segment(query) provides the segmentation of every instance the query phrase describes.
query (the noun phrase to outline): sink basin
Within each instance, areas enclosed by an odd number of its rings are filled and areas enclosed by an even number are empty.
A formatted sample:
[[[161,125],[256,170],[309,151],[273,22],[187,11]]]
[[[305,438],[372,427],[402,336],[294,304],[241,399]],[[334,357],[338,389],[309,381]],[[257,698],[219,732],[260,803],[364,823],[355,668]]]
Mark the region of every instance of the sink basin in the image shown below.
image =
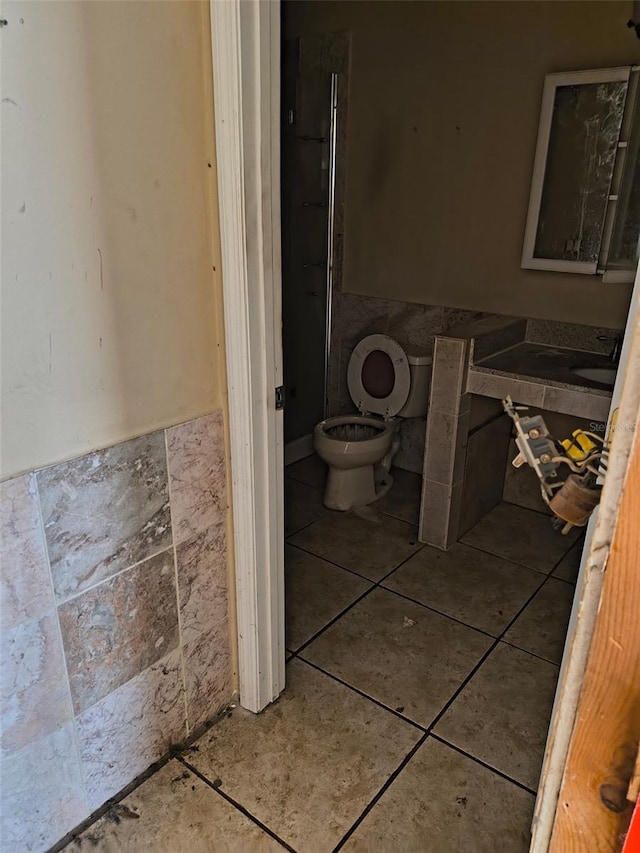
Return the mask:
[[[616,372],[615,368],[601,367],[574,367],[570,370],[575,374],[580,377],[612,388],[615,382]]]

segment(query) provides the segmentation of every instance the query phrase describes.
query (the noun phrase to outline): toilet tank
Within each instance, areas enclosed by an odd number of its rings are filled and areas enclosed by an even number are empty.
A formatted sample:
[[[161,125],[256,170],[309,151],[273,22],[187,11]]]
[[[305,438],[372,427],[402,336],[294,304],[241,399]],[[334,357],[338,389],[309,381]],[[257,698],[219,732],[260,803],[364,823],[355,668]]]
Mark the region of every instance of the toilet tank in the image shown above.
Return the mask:
[[[423,350],[404,347],[410,370],[410,388],[407,400],[402,408],[398,413],[399,418],[420,417],[427,415],[432,367],[432,355]]]

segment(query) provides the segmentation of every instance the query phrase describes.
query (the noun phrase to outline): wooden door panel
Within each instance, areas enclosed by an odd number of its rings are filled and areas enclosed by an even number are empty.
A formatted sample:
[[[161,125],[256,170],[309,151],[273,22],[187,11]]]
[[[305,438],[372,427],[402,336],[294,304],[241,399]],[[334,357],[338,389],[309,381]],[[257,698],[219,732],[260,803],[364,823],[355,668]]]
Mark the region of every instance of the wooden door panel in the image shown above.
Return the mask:
[[[617,523],[606,568],[599,613],[588,659],[549,849],[553,853],[613,853],[620,850],[633,805],[625,798],[633,774],[640,736],[640,434],[636,433],[628,472],[621,499]]]

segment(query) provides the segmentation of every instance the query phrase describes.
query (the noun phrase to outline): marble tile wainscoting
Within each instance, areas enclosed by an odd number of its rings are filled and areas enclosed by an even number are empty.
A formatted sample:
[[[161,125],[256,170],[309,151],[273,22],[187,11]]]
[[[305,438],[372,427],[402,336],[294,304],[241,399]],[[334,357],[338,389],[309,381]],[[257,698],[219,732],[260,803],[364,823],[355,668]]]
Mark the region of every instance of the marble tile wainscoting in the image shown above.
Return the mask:
[[[0,483],[2,525],[0,545],[2,674],[1,756],[2,792],[0,844],[6,850],[42,851],[48,848],[229,703],[234,695],[228,614],[226,522],[227,515],[226,462],[222,413],[218,412]]]

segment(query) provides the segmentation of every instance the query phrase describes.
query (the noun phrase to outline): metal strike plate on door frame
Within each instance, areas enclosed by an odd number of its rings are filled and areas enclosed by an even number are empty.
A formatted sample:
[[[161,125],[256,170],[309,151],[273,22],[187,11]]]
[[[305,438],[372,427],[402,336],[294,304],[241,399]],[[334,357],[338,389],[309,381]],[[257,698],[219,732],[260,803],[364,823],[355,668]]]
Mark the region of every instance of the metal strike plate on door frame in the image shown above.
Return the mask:
[[[276,410],[280,410],[284,408],[285,395],[284,392],[284,386],[282,385],[275,388],[275,406]]]

